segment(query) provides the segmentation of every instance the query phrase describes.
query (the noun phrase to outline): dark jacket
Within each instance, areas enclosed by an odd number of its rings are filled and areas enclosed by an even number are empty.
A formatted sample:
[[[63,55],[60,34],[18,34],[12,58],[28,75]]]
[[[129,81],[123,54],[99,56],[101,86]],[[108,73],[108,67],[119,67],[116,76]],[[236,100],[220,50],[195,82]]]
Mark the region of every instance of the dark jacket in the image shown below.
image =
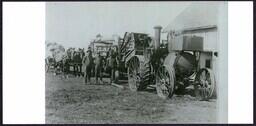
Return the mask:
[[[116,55],[115,53],[111,53],[109,57],[108,56],[108,61],[107,62],[109,63],[107,63],[109,67],[114,68],[118,67],[117,66],[117,62]]]
[[[103,57],[101,56],[96,56],[95,59],[95,65],[98,67],[102,67],[103,63]]]
[[[79,54],[75,54],[74,57],[74,62],[77,63],[81,63],[82,61],[82,60]]]

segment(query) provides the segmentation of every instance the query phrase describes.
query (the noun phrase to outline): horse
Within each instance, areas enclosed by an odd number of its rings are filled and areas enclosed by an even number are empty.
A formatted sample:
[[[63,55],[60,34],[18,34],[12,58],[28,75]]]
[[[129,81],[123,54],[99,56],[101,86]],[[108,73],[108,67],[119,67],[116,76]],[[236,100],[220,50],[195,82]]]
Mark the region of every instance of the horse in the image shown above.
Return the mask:
[[[69,66],[69,59],[67,54],[65,54],[64,56],[63,54],[61,61],[59,63],[61,70],[61,72],[64,78],[68,78]]]
[[[55,67],[55,63],[56,63],[54,58],[50,57],[47,57],[45,60],[45,64],[46,72],[50,72],[49,71],[51,67]]]

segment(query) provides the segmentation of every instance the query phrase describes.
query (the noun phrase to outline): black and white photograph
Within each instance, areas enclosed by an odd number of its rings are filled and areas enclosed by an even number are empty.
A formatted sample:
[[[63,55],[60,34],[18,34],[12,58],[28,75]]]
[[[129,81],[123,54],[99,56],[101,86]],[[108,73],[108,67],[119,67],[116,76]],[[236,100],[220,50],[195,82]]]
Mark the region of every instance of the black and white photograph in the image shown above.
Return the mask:
[[[227,94],[219,93],[219,84],[228,85],[219,78],[224,73],[220,73],[220,65],[228,60],[218,58],[224,55],[226,50],[220,50],[221,47],[225,49],[227,44],[227,2],[46,2],[46,13],[45,20],[46,24],[45,55],[45,118],[46,124],[58,124],[62,123],[73,124],[130,124],[137,123],[141,124],[156,123],[214,123],[227,122]],[[228,90],[224,88],[224,93]]]
[[[2,5],[2,19],[1,68],[2,82],[1,86],[2,92],[2,124],[19,124],[26,125],[37,124],[86,125],[99,124],[136,125],[145,124],[160,125],[195,124],[199,125],[210,124],[240,124],[255,124],[254,112],[255,92],[254,66],[255,56],[253,9],[253,1],[120,1],[39,1],[35,2],[29,1],[18,2],[3,0]]]

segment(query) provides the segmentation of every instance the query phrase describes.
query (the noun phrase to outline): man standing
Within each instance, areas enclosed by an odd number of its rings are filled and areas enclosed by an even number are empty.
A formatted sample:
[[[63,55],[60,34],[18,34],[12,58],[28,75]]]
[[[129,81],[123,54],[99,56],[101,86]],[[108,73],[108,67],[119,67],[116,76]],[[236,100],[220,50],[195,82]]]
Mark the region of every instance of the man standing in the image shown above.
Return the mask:
[[[86,84],[88,80],[90,84],[91,71],[92,63],[92,54],[91,50],[88,50],[86,55],[84,56],[82,61],[84,70],[84,74],[85,82]]]
[[[98,84],[98,75],[100,78],[100,84],[102,84],[103,83],[102,78],[102,73],[103,59],[101,55],[100,56],[100,52],[97,52],[97,56],[95,58],[95,70],[96,84]]]
[[[72,71],[73,75],[75,75],[75,71],[76,67],[75,69],[74,55],[75,53],[74,48],[71,48],[70,53],[70,62],[72,67],[73,65],[73,73]]]
[[[110,56],[108,60],[108,66],[110,67],[111,71],[111,76],[110,83],[115,82],[116,82],[115,74],[117,67],[117,63],[116,54],[114,50],[112,48],[110,51]]]
[[[77,77],[81,76],[80,75],[79,71],[79,67],[80,57],[78,52],[76,51],[75,50],[74,57],[74,75]]]
[[[69,68],[68,63],[68,57],[66,54],[63,58],[62,62],[63,64],[63,72],[64,76],[63,74],[64,78],[68,78],[68,72]]]

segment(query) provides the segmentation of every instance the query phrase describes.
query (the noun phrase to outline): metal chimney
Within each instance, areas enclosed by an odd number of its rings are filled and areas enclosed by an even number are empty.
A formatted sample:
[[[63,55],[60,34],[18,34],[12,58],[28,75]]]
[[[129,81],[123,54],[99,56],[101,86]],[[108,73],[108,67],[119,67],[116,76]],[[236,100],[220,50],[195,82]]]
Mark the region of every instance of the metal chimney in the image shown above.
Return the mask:
[[[155,48],[155,49],[159,49],[160,45],[161,29],[163,28],[160,26],[156,26],[154,27],[155,31],[155,46],[154,44]]]

